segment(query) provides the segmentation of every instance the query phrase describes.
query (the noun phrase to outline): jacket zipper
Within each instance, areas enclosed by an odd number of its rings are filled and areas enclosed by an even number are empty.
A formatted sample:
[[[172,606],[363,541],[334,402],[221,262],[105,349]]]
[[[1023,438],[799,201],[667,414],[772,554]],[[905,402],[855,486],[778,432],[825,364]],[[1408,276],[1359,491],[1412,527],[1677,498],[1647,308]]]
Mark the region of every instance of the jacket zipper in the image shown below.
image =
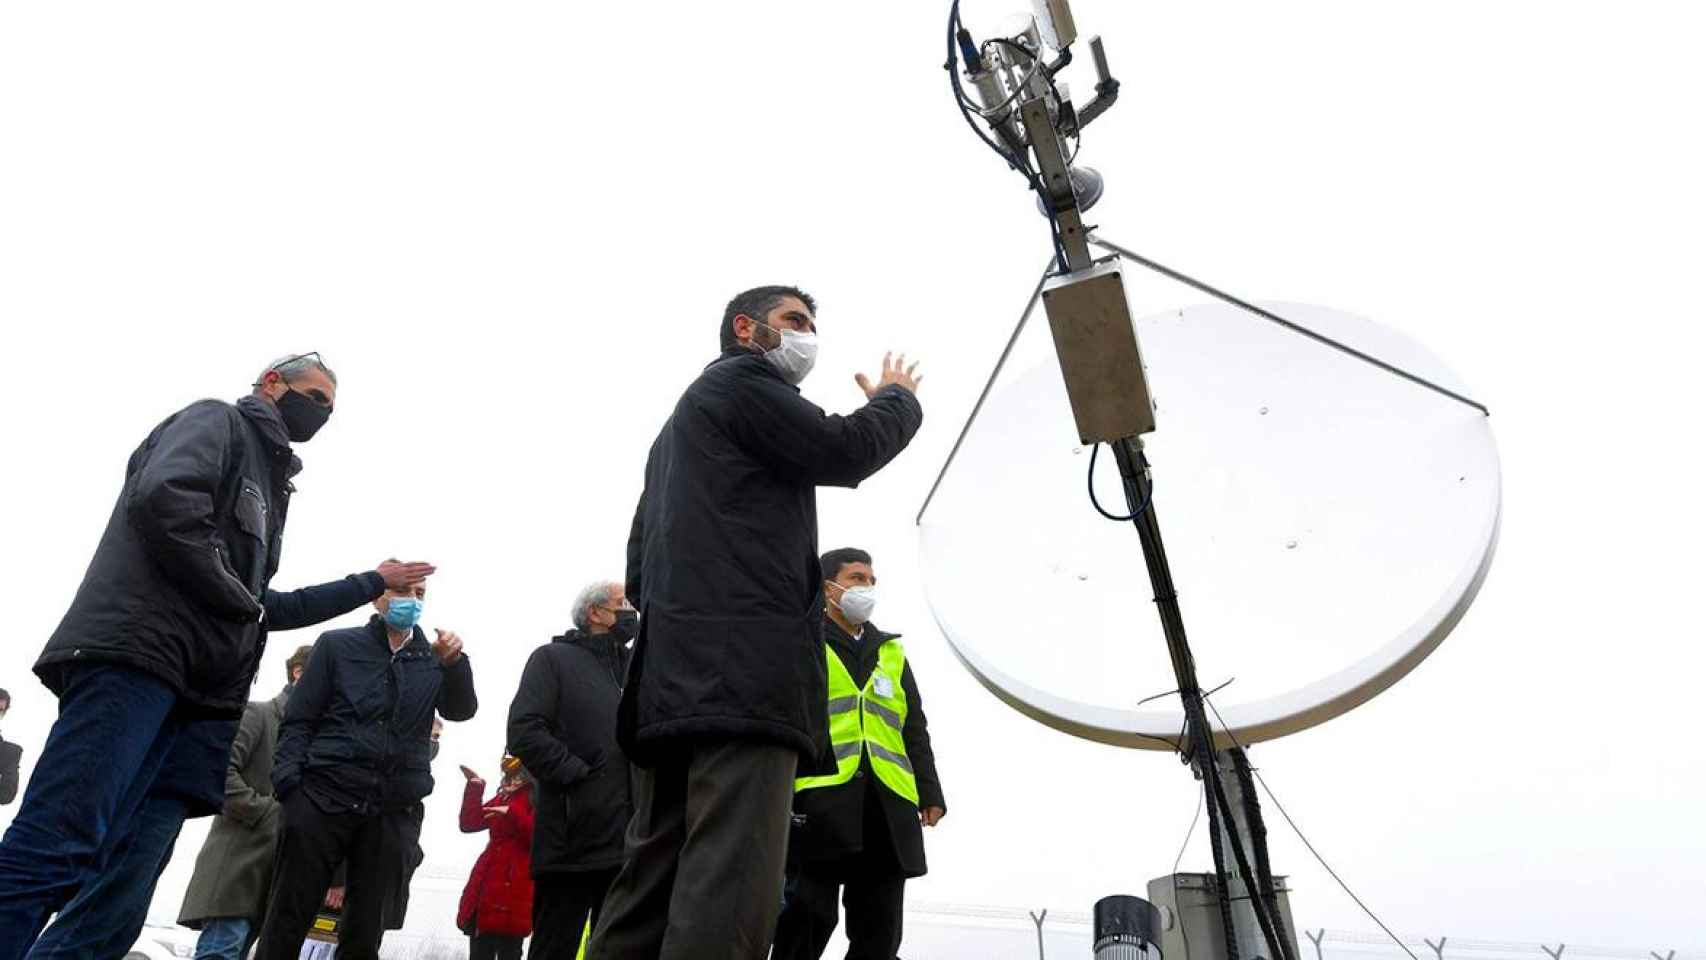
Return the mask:
[[[267,559],[271,549],[271,539],[272,531],[267,503],[259,493],[244,487],[240,494],[254,500],[259,508],[261,517],[262,535],[260,539],[261,549],[256,555],[252,563],[251,579],[255,584],[254,592],[261,593]]]

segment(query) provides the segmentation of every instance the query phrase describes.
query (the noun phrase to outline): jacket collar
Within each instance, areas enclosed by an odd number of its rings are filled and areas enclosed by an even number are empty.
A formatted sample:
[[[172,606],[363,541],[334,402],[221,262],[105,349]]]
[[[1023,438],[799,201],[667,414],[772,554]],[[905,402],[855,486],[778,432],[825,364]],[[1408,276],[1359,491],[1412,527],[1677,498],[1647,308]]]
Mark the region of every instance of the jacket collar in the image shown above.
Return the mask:
[[[763,354],[740,346],[735,346],[725,350],[707,366],[706,370],[721,363],[750,361],[746,365],[762,375],[772,378],[798,391],[798,386],[788,383],[779,370],[766,361]]]
[[[389,632],[383,618],[376,614],[371,616],[368,625],[368,631],[382,646],[387,653],[391,652]],[[424,632],[418,624],[411,629],[411,637],[396,651],[397,655],[416,651],[420,648],[428,647]]]
[[[564,643],[585,648],[597,652],[604,652],[627,649],[627,644],[617,642],[611,633],[595,635],[582,631],[577,628],[572,628],[563,634],[552,638],[553,643]]]
[[[287,431],[275,405],[251,393],[238,400],[236,406],[245,419],[267,444],[275,463],[284,465],[284,475],[287,480],[302,469],[301,461],[293,454]]]
[[[832,619],[825,614],[824,621],[824,635],[826,642],[843,650],[863,656],[866,652],[874,650],[889,640],[898,639],[902,635],[887,633],[868,621],[865,625],[862,635],[857,638],[850,635]]]

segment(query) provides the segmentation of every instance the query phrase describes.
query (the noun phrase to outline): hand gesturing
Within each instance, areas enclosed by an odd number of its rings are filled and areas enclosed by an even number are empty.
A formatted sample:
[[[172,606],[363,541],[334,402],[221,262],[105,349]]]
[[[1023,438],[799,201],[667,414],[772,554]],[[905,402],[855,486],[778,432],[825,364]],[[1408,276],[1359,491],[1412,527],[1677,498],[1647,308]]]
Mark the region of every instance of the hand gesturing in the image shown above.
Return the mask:
[[[445,667],[454,665],[462,657],[463,642],[455,633],[436,628],[437,638],[432,645],[433,652]]]
[[[922,375],[916,375],[917,361],[907,367],[905,353],[896,357],[891,352],[883,358],[882,371],[879,382],[873,385],[868,377],[862,373],[857,374],[855,378],[857,384],[868,398],[873,398],[879,390],[889,385],[897,385],[915,394],[923,379]]]
[[[392,558],[386,560],[376,568],[389,590],[400,591],[410,589],[424,581],[436,571],[436,567],[430,563],[420,562],[402,562]]]

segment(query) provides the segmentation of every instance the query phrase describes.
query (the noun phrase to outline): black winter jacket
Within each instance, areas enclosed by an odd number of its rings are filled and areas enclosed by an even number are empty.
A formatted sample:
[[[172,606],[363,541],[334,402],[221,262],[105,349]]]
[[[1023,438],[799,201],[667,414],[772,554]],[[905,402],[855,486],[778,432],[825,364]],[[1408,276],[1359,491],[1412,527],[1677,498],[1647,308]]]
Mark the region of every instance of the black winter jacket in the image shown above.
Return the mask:
[[[888,845],[904,877],[922,876],[927,869],[919,810],[931,807],[946,808],[921,699],[909,660],[903,671],[901,686],[909,702],[902,735],[918,787],[919,803],[915,806],[880,783],[872,771],[868,755],[863,755],[853,781],[838,786],[820,787],[798,792],[794,800],[796,823],[790,838],[790,859],[806,862],[832,860],[863,852],[881,855],[872,845]],[[899,635],[884,633],[868,623],[861,638],[855,639],[826,617],[823,637],[842,660],[855,684],[863,689],[876,665],[881,644]],[[887,827],[874,833],[874,824]]]
[[[673,742],[704,735],[781,743],[801,751],[803,769],[815,769],[828,754],[826,679],[820,624],[823,607],[817,540],[816,488],[823,485],[853,487],[887,464],[908,444],[922,423],[922,410],[912,393],[895,385],[883,389],[865,406],[849,416],[828,415],[800,395],[760,354],[736,348],[723,354],[686,390],[651,448],[628,547],[627,596],[642,613],[619,718],[619,735],[630,758],[645,766]]]
[[[477,703],[468,656],[463,655],[450,667],[442,666],[419,627],[395,655],[391,651],[384,622],[376,615],[363,627],[329,631],[320,637],[285,710],[271,778],[275,794],[282,802],[300,786],[324,812],[368,812],[406,810],[432,792],[430,729],[435,711],[450,721],[465,721],[475,715]]]
[[[220,814],[226,802],[227,781],[225,768],[239,725],[237,720],[220,717],[197,720],[186,724],[156,778],[156,789],[184,800],[190,818]],[[350,575],[340,580],[288,592],[266,592],[266,622],[278,628],[315,625],[350,612],[378,597],[384,590],[384,581],[376,571]]]
[[[525,668],[508,718],[508,747],[537,781],[530,871],[536,877],[548,874],[611,868],[623,862],[623,834],[633,811],[629,764],[616,738],[616,715],[629,653],[611,634],[589,635],[573,629],[534,651]],[[602,763],[596,770],[589,769],[589,761]]]
[[[21,746],[7,742],[0,737],[0,805],[11,804],[16,797],[20,783],[20,773],[19,768],[22,756]]]
[[[190,405],[156,427],[128,461],[125,483],[92,561],[68,611],[34,667],[37,674],[56,695],[64,690],[63,670],[79,663],[111,663],[141,670],[163,681],[177,693],[188,714],[238,718],[244,709],[265,642],[262,619],[268,585],[277,568],[293,476],[300,468],[275,407],[252,395],[233,405],[209,399]]]

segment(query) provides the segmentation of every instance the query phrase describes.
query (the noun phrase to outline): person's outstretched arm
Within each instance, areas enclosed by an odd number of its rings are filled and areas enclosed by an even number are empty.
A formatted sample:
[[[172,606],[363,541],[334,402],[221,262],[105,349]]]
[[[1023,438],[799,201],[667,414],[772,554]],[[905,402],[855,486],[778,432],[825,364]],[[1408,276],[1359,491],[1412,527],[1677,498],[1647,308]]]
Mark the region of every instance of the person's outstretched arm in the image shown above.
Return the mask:
[[[386,582],[378,570],[352,574],[338,580],[289,591],[266,590],[263,596],[267,625],[273,630],[289,630],[312,626],[345,614],[373,601],[386,590]]]
[[[923,410],[914,392],[914,380],[887,357],[881,384],[872,386],[861,376],[861,385],[867,388],[868,403],[850,415],[828,415],[779,378],[755,377],[740,381],[740,395],[729,397],[719,412],[733,440],[757,459],[775,469],[818,485],[853,487],[885,466],[908,445],[922,424]]]
[[[349,575],[339,580],[290,591],[266,590],[263,596],[267,624],[274,629],[287,630],[316,625],[354,610],[374,600],[388,589],[407,589],[424,581],[437,570],[432,564],[421,562],[403,562],[389,558],[372,571]]]

